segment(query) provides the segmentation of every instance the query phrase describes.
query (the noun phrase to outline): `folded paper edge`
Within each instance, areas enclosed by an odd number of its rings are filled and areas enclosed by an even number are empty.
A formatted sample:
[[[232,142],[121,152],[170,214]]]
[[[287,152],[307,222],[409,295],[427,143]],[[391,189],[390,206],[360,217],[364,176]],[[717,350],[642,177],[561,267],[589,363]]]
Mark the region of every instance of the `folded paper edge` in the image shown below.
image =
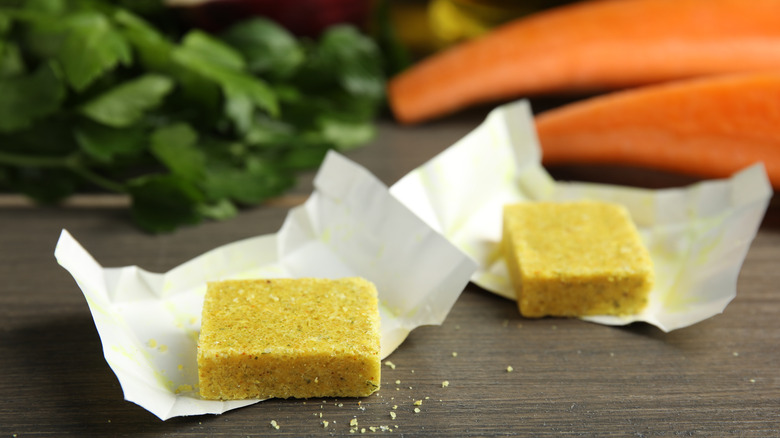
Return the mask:
[[[449,269],[447,275],[440,275],[437,281],[437,287],[431,291],[426,300],[420,301],[427,309],[415,312],[415,318],[426,315],[423,322],[411,324],[401,315],[401,324],[392,330],[392,342],[384,343],[382,347],[382,356],[386,357],[402,344],[405,339],[414,328],[424,325],[437,325],[442,323],[464,289],[477,266],[476,262],[437,230],[421,218],[405,204],[391,193],[389,187],[366,168],[335,151],[329,151],[321,167],[314,180],[315,191],[306,203],[290,211],[280,231],[279,252],[281,259],[286,253],[294,252],[301,244],[290,239],[288,233],[296,227],[315,237],[317,233],[317,221],[311,217],[310,209],[313,204],[324,198],[343,197],[343,193],[348,193],[357,183],[371,185],[376,190],[383,192],[391,210],[397,214],[403,215],[406,220],[412,220],[422,230],[428,233],[446,248],[448,257],[456,261]],[[429,311],[431,295],[441,299],[445,296],[449,298],[438,312]],[[352,179],[343,180],[335,175],[352,174]],[[345,264],[350,265],[349,261],[342,259]]]

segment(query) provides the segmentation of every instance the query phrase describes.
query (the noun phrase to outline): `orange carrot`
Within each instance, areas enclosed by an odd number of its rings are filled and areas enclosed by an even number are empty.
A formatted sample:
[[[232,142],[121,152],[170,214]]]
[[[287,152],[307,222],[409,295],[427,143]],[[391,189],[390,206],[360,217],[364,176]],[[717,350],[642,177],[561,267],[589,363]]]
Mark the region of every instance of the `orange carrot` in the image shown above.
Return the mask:
[[[725,177],[756,162],[763,162],[773,187],[780,188],[780,72],[774,73],[746,73],[684,80],[620,91],[580,101],[541,113],[535,119],[544,164],[591,163],[631,165],[704,177]]]
[[[578,2],[527,16],[495,29],[481,38],[460,44],[422,61],[393,78],[388,85],[389,102],[397,120],[404,123],[416,123],[447,114],[475,104],[509,100],[519,97],[549,93],[595,92],[711,74],[780,69],[780,0],[603,0]]]

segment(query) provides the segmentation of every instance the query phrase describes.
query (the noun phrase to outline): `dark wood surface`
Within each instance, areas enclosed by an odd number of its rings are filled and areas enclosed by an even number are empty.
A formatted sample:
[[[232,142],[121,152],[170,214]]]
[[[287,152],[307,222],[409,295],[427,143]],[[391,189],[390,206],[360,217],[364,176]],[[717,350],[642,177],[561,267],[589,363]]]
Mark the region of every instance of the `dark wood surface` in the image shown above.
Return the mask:
[[[367,434],[462,436],[780,436],[780,208],[774,200],[747,257],[739,280],[737,297],[722,315],[668,334],[643,323],[617,329],[570,319],[525,320],[519,316],[514,303],[468,285],[443,325],[416,329],[390,358],[396,368],[383,367],[383,387],[376,395],[363,399],[271,400],[216,416],[178,417],[164,422],[133,403],[124,401],[120,386],[102,356],[101,344],[82,294],[68,273],[58,266],[52,253],[61,228],[66,228],[105,266],[137,265],[160,273],[221,244],[278,230],[290,206],[302,202],[311,190],[311,175],[305,175],[296,190],[268,205],[244,211],[232,220],[183,229],[171,234],[152,236],[138,231],[129,221],[123,198],[81,197],[67,207],[50,208],[30,207],[13,196],[0,196],[0,436],[88,436],[313,436],[348,435],[352,417]],[[485,113],[477,111],[419,127],[405,128],[383,121],[377,141],[348,155],[389,184],[451,144],[479,123]],[[646,171],[575,166],[553,169],[554,176],[657,187],[687,183],[689,178]],[[272,419],[281,426],[277,431],[269,426]],[[414,400],[423,400],[415,414]]]

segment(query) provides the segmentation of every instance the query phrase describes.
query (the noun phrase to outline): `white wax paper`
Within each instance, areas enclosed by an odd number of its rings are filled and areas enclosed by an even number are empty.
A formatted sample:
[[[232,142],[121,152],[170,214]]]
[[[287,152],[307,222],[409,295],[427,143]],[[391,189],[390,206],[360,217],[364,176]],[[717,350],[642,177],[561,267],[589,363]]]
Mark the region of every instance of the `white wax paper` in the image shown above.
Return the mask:
[[[71,273],[85,296],[100,336],[106,360],[119,379],[126,399],[138,404],[164,420],[176,416],[218,413],[255,403],[260,400],[219,402],[199,399],[197,391],[196,345],[207,281],[243,278],[313,277],[334,278],[359,275],[374,282],[379,292],[381,320],[381,354],[383,359],[399,346],[411,330],[421,325],[441,324],[476,268],[475,263],[391,196],[385,186],[366,170],[338,154],[330,152],[315,179],[315,190],[306,203],[291,210],[279,233],[250,238],[214,249],[165,273],[152,273],[135,266],[104,268],[64,229],[54,252],[58,262]]]
[[[653,190],[601,184],[554,181],[541,164],[541,154],[529,105],[526,101],[518,101],[495,109],[480,126],[427,163],[407,175],[391,187],[391,193],[480,264],[471,281],[487,290],[510,299],[515,299],[506,268],[498,249],[502,231],[502,209],[505,204],[524,201],[590,199],[617,202],[628,208],[651,255],[656,271],[656,284],[650,295],[650,303],[642,313],[625,317],[595,316],[584,319],[604,324],[621,325],[642,320],[667,331],[685,327],[720,313],[736,295],[737,279],[746,254],[765,213],[772,191],[763,166],[757,163],[727,179],[701,182],[684,188]]]

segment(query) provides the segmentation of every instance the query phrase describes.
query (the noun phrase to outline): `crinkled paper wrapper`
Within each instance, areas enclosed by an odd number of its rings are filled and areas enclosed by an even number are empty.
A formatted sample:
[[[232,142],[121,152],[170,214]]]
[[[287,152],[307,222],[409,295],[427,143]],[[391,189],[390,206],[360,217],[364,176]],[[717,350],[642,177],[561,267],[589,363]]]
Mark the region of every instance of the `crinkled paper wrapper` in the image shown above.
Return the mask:
[[[602,184],[554,181],[541,165],[541,153],[536,136],[531,112],[527,101],[519,101],[495,109],[480,126],[430,161],[407,175],[391,187],[392,194],[476,261],[479,267],[471,280],[481,287],[509,299],[515,299],[505,264],[498,251],[502,230],[502,207],[507,204],[525,201],[591,199],[620,203],[628,208],[654,263],[656,282],[650,294],[650,302],[642,313],[625,317],[595,316],[583,319],[610,325],[622,325],[638,321],[646,322],[668,331],[688,326],[720,313],[736,295],[737,280],[743,261],[765,213],[772,191],[763,166],[758,164],[742,170],[728,179],[700,182],[684,188],[653,190]]]
[[[532,200],[600,199],[622,203],[628,208],[655,263],[657,281],[645,312],[627,317],[594,316],[587,320],[614,326],[642,320],[667,331],[690,325],[721,312],[735,296],[739,270],[765,212],[772,192],[762,165],[753,166],[726,180],[704,182],[680,189],[649,190],[596,184],[555,182],[542,167],[531,112],[525,100],[495,109],[483,124],[449,148],[387,189],[370,173],[335,152],[328,155],[315,180],[315,191],[305,204],[290,211],[279,233],[255,237],[216,248],[163,274],[148,272],[138,267],[104,268],[64,229],[54,253],[59,263],[72,274],[84,293],[98,330],[106,359],[120,381],[126,399],[139,404],[163,420],[177,416],[224,412],[260,401],[207,401],[197,397],[196,347],[206,281],[232,278],[325,277],[363,276],[376,283],[380,296],[382,358],[399,347],[410,331],[421,325],[441,324],[469,279],[484,289],[511,299],[515,298],[498,247],[501,236],[501,213],[504,204]]]
[[[105,358],[119,379],[126,399],[138,404],[163,420],[177,416],[218,413],[255,403],[260,400],[232,401],[211,401],[198,398],[196,349],[206,282],[222,279],[300,277],[333,278],[359,276],[372,280],[379,292],[381,323],[381,357],[387,357],[417,326],[441,324],[476,268],[475,263],[391,196],[387,188],[366,170],[336,153],[329,153],[315,180],[315,190],[305,204],[291,210],[278,233],[246,239],[214,249],[163,274],[148,272],[136,266],[104,268],[64,229],[54,252],[58,262],[73,275],[86,298],[101,339]]]

